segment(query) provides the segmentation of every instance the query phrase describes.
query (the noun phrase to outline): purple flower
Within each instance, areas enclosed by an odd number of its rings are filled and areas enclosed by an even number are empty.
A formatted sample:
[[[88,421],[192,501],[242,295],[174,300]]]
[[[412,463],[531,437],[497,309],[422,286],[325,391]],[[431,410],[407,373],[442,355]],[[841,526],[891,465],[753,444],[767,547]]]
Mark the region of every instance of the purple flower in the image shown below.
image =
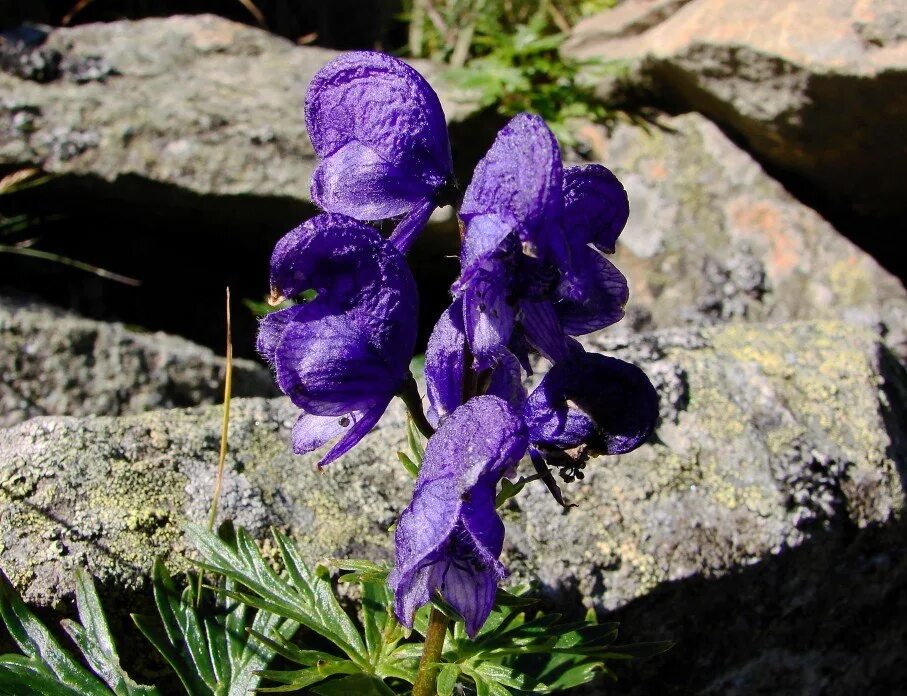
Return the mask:
[[[519,346],[528,343],[552,361],[562,360],[577,350],[571,337],[600,329],[621,320],[628,293],[625,277],[600,253],[611,250],[627,218],[626,194],[615,177],[604,167],[593,165],[562,170],[557,141],[540,117],[520,114],[504,127],[479,165],[466,192],[461,215],[467,228],[461,253],[461,275],[454,287],[455,296],[462,298],[465,330],[477,370],[486,370],[501,360],[509,346],[523,360]]]
[[[419,73],[399,59],[377,52],[359,51],[344,54],[324,66],[314,77],[307,92],[305,110],[307,127],[314,150],[320,161],[313,175],[311,190],[313,200],[326,211],[346,214],[363,222],[402,217],[390,239],[402,251],[406,250],[436,207],[450,203],[455,189],[450,148],[445,118],[437,94]]]
[[[399,519],[395,534],[395,567],[388,578],[395,597],[395,613],[402,624],[411,628],[415,611],[428,602],[436,591],[464,618],[468,635],[474,637],[492,610],[498,582],[507,574],[499,559],[503,545],[504,527],[495,510],[496,487],[502,476],[520,460],[527,449],[526,430],[522,420],[510,405],[498,397],[487,395],[473,398],[449,415],[428,443],[411,502]]]
[[[425,376],[429,406],[426,416],[434,428],[445,417],[463,403],[464,389],[468,388],[464,381],[468,373],[465,369],[466,363],[467,340],[463,325],[462,300],[455,300],[453,304],[441,315],[430,336],[425,356]],[[526,395],[518,361],[511,353],[505,351],[499,362],[487,378],[487,384],[474,386],[484,388],[484,393],[498,396],[517,408],[521,408]]]
[[[402,253],[369,226],[342,215],[321,214],[294,229],[278,242],[271,258],[271,301],[295,297],[309,289],[317,293],[314,299],[271,314],[261,320],[257,349],[275,370],[279,387],[303,411],[293,430],[294,451],[298,454],[309,452],[340,436],[318,465],[326,465],[352,448],[376,423],[407,376],[416,337],[417,289]]]
[[[541,451],[567,451],[582,446],[590,454],[622,454],[637,448],[650,437],[658,417],[658,396],[645,373],[635,365],[599,354],[579,352],[554,365],[529,396],[524,408],[524,415],[533,447]]]

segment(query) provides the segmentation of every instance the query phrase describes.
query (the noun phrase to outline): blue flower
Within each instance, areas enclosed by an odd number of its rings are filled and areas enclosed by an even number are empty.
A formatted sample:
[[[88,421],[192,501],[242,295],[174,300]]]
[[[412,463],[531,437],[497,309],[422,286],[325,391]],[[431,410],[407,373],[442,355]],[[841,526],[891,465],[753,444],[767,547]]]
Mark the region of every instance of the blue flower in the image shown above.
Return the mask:
[[[385,54],[367,51],[358,51],[345,54],[331,61],[316,74],[308,89],[305,106],[306,124],[313,147],[320,161],[313,175],[311,190],[313,200],[325,211],[341,213],[363,221],[401,218],[390,240],[402,251],[406,251],[436,207],[454,202],[455,190],[451,154],[445,118],[438,96],[423,77],[403,61]]]
[[[592,454],[623,454],[637,448],[651,436],[658,418],[658,396],[647,376],[639,367],[615,358],[593,353],[578,352],[553,366],[529,396],[523,410],[533,448],[541,452],[566,451],[582,447],[584,456]]]
[[[322,214],[295,228],[278,242],[271,259],[271,301],[297,297],[306,290],[315,290],[315,298],[265,316],[260,323],[257,349],[275,370],[279,387],[303,411],[293,430],[294,451],[298,454],[309,452],[340,436],[339,440],[318,464],[324,466],[349,450],[376,424],[394,395],[399,392],[406,378],[416,339],[418,298],[415,282],[402,254],[373,228],[343,215]]]
[[[521,113],[502,130],[476,170],[465,195],[461,215],[466,228],[461,255],[461,274],[454,287],[455,296],[462,299],[464,325],[476,370],[486,370],[501,360],[508,348],[518,353],[522,363],[527,343],[554,362],[563,359],[578,349],[571,337],[603,328],[621,319],[628,294],[626,279],[602,254],[611,250],[627,219],[628,203],[622,186],[608,169],[598,165],[570,168],[564,173],[556,140],[541,118]]]
[[[400,516],[395,533],[395,565],[388,582],[395,595],[395,614],[403,625],[411,628],[416,610],[427,603],[436,592],[464,618],[468,636],[474,637],[492,610],[498,583],[507,573],[499,558],[503,546],[504,526],[495,509],[496,488],[499,481],[525,455],[527,444],[525,425],[513,407],[498,397],[487,395],[472,398],[449,415],[428,442],[411,503]]]

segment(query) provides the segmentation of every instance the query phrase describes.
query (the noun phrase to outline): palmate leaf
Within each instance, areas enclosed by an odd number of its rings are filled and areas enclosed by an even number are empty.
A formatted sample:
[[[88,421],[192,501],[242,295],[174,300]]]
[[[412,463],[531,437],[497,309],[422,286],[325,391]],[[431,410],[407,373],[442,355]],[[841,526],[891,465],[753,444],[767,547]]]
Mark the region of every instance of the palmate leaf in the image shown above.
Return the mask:
[[[458,681],[469,685],[479,694],[491,696],[526,693],[556,693],[583,685],[603,674],[613,676],[607,666],[611,661],[631,659],[641,653],[654,654],[670,647],[666,642],[641,646],[615,646],[617,623],[598,623],[593,612],[589,612],[583,621],[563,622],[558,614],[539,613],[527,614],[526,586],[516,588],[510,593],[500,591],[494,610],[473,642],[468,639],[459,623],[448,636],[443,658],[448,664],[440,670],[439,693],[453,693],[453,684]]]
[[[60,623],[79,649],[91,670],[87,669],[68,653],[22,601],[4,574],[0,571],[0,617],[23,655],[0,655],[0,694],[45,694],[49,696],[76,695],[87,696],[160,696],[157,689],[135,683],[121,667],[110,631],[92,580],[86,572],[79,570],[76,575],[76,598],[79,622],[66,620]]]
[[[334,644],[355,664],[365,671],[369,668],[367,649],[361,636],[353,623],[340,606],[329,581],[322,575],[312,571],[304,562],[298,551],[283,534],[274,533],[286,569],[282,575],[277,574],[263,558],[253,539],[243,530],[237,530],[235,550],[206,528],[196,525],[188,525],[186,535],[199,551],[203,560],[197,563],[201,568],[224,576],[243,586],[244,590],[223,589],[227,596],[256,608],[296,621]]]
[[[267,645],[251,636],[252,632],[267,638],[290,639],[299,627],[298,623],[264,611],[252,612],[248,606],[221,597],[214,607],[199,608],[192,581],[180,592],[163,563],[159,561],[152,568],[152,585],[160,622],[141,616],[132,616],[136,626],[161,654],[174,671],[190,696],[238,696],[251,693],[260,683],[259,673],[273,658],[276,652]],[[219,587],[226,592],[237,587],[231,579],[223,579]]]

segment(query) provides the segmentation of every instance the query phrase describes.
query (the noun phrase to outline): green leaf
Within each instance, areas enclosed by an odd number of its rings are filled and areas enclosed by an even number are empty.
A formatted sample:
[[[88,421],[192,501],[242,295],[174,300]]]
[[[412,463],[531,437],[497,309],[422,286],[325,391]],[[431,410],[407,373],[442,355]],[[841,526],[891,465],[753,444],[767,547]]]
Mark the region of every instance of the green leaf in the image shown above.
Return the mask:
[[[33,660],[17,655],[2,655],[0,659],[0,694],[7,696],[18,696],[22,694],[30,694],[44,696],[84,696],[84,692],[77,688],[63,683],[49,670],[37,660]]]
[[[258,692],[283,692],[294,691],[308,687],[337,675],[349,675],[362,676],[360,668],[349,660],[333,658],[331,661],[319,662],[315,667],[298,670],[272,670],[260,672],[262,678],[280,683],[282,686],[259,687]]]
[[[415,425],[411,416],[407,415],[407,440],[412,456],[410,459],[416,465],[417,469],[421,466],[424,456],[424,438]]]
[[[270,567],[249,535],[242,530],[237,530],[235,550],[204,527],[189,524],[186,529],[187,538],[198,548],[203,560],[196,563],[204,569],[225,576],[247,588],[248,592],[223,589],[222,593],[234,599],[301,624],[320,635],[335,645],[364,670],[369,669],[368,654],[364,642],[352,621],[341,608],[328,581],[308,568],[297,551],[284,535],[275,535],[286,569],[286,576],[278,576]]]
[[[443,665],[438,674],[436,685],[438,696],[452,696],[458,679],[460,674],[460,668],[458,664],[452,663],[448,663]]]
[[[131,679],[120,664],[114,641],[112,636],[91,576],[81,568],[75,572],[75,583],[77,610],[81,624],[66,620],[60,623],[81,651],[92,670],[99,675],[117,696],[149,696],[160,694],[156,688],[138,684]]]
[[[358,696],[393,696],[394,692],[379,680],[365,675],[356,675],[328,682],[312,689],[312,693],[322,696],[350,696],[354,694]]]
[[[278,532],[275,535],[286,569],[298,592],[310,598],[312,608],[324,626],[328,627],[332,632],[341,635],[346,646],[360,658],[366,657],[368,652],[361,636],[351,619],[340,606],[330,582],[310,571],[296,548],[285,534]],[[343,650],[344,645],[338,644]]]
[[[207,686],[189,666],[180,653],[171,642],[166,632],[162,630],[154,618],[134,614],[130,616],[139,630],[161,655],[177,676],[188,694],[192,696],[209,696],[211,692]]]
[[[151,620],[141,617],[132,617],[138,628],[158,650],[174,670],[187,691],[192,695],[240,696],[254,691],[260,682],[259,672],[271,662],[276,652],[263,641],[288,640],[295,632],[299,624],[265,611],[256,612],[253,619],[247,605],[240,603],[229,605],[222,599],[214,606],[205,606],[204,610],[198,608],[190,575],[185,589],[180,593],[162,562],[157,561],[152,570],[153,591],[162,626],[158,628]],[[218,590],[225,594],[235,591],[236,583],[225,578]]]
[[[331,558],[326,561],[328,564],[341,570],[347,570],[352,572],[340,576],[337,581],[347,583],[386,582],[390,569],[385,565],[380,565],[370,561],[357,559],[337,559]]]
[[[78,690],[84,696],[109,696],[109,691],[105,685],[77,662],[63,649],[50,632],[32,613],[20,598],[6,576],[0,570],[0,615],[10,635],[25,655],[44,666],[66,687]]]
[[[406,453],[397,451],[397,455],[399,460],[403,465],[406,471],[414,478],[418,476],[419,467],[416,463],[412,461]]]

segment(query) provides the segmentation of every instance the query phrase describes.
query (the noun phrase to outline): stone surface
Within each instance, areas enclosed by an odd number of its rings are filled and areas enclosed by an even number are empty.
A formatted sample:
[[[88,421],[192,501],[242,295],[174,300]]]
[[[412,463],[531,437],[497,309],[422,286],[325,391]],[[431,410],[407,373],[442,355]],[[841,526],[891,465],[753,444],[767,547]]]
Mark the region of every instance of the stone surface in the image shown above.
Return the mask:
[[[209,350],[180,338],[163,333],[142,333],[119,324],[94,321],[29,301],[0,296],[0,427],[13,425],[32,417],[46,415],[120,415],[157,409],[217,403],[223,399],[224,360]],[[249,360],[234,360],[233,393],[237,396],[276,396],[277,392],[268,368]]]
[[[907,356],[907,294],[901,282],[843,236],[814,211],[801,204],[715,126],[699,114],[663,118],[648,127],[622,124],[607,138],[602,129],[588,127],[580,133],[592,144],[592,156],[614,170],[629,192],[631,215],[619,242],[615,262],[630,281],[629,320],[617,327],[635,328],[706,324],[737,319],[752,321],[833,318],[871,327],[882,324],[887,343],[902,359]]]
[[[75,175],[118,185],[117,196],[164,200],[168,191],[146,186],[150,183],[173,187],[186,196],[247,197],[272,200],[271,207],[259,204],[259,216],[267,216],[279,202],[299,208],[308,204],[309,182],[314,162],[302,112],[305,91],[313,74],[337,53],[317,48],[301,47],[263,31],[216,17],[202,15],[85,25],[51,32],[40,51],[60,53],[60,71],[50,80],[43,72],[32,79],[0,71],[0,165],[40,167],[50,173]],[[448,117],[458,119],[473,110],[445,91],[440,95]],[[417,67],[431,80],[437,68],[423,60]]]
[[[831,321],[764,326],[743,324],[653,333],[630,341],[603,333],[588,344],[641,363],[662,393],[662,420],[654,442],[627,456],[588,463],[585,480],[568,486],[566,496],[579,506],[563,512],[540,487],[530,487],[503,511],[508,529],[505,556],[515,577],[537,578],[551,601],[569,609],[581,603],[624,617],[627,637],[671,638],[680,644],[666,658],[625,670],[624,688],[652,694],[673,679],[718,693],[741,692],[734,683],[754,684],[811,655],[814,667],[833,663],[812,653],[811,637],[857,634],[862,647],[835,668],[886,665],[905,671],[877,630],[855,609],[897,597],[894,583],[903,583],[904,537],[888,532],[904,508],[907,384],[902,369],[871,332]],[[186,568],[179,526],[187,519],[204,520],[209,500],[220,427],[220,408],[211,407],[116,418],[37,418],[0,433],[0,563],[32,603],[55,607],[66,597],[71,568],[85,564],[109,591],[142,592],[149,563],[160,553],[177,569]],[[222,511],[261,537],[270,524],[293,531],[309,558],[341,554],[387,559],[392,538],[386,531],[406,502],[411,481],[394,458],[405,439],[398,405],[356,450],[322,474],[313,470],[314,456],[292,457],[287,441],[295,413],[283,400],[235,400]],[[816,601],[840,601],[840,613],[817,609]],[[858,589],[845,610],[839,587]],[[790,630],[763,635],[758,627],[780,625]],[[865,670],[867,688],[882,681]],[[739,598],[756,598],[739,607]]]
[[[636,74],[662,94],[702,112],[741,135],[758,156],[801,177],[823,190],[829,199],[842,199],[864,214],[892,215],[903,212],[902,182],[892,173],[907,170],[907,154],[903,146],[903,124],[907,116],[907,15],[902,0],[797,0],[742,3],[736,0],[694,0],[688,3],[629,0],[618,9],[579,23],[563,49],[568,55],[628,61]]]

